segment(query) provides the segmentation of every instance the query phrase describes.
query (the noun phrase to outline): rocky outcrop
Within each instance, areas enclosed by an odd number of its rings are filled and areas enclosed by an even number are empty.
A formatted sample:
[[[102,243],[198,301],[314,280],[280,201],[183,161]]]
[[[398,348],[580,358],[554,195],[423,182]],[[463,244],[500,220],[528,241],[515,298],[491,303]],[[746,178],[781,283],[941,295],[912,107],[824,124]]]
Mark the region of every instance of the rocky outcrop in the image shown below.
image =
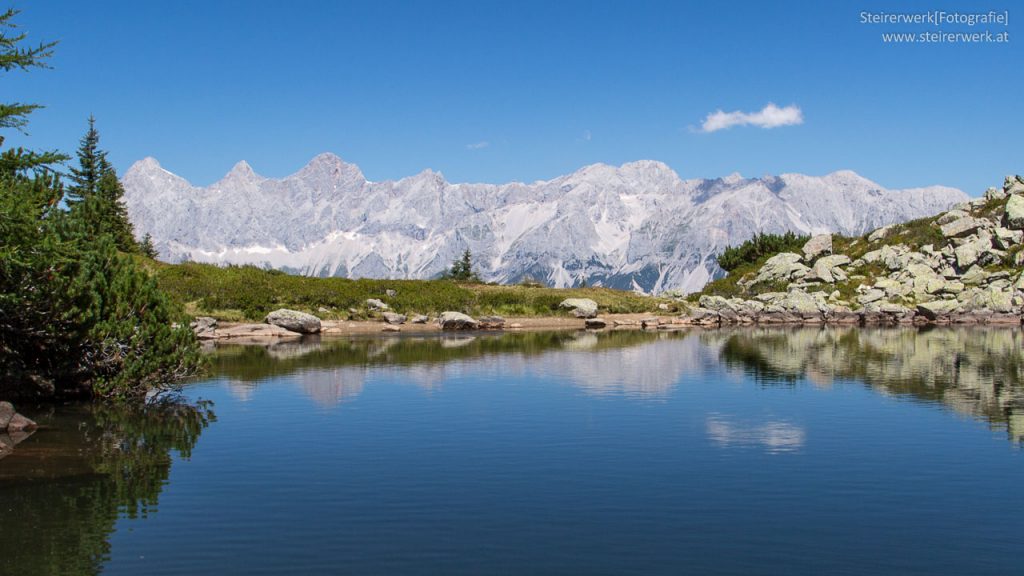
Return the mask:
[[[441,314],[438,319],[438,324],[442,330],[477,330],[480,326],[478,321],[467,315],[459,312],[451,311],[446,311]]]
[[[366,306],[371,310],[376,311],[383,311],[391,309],[387,304],[382,301],[378,299],[367,299],[365,302]]]
[[[929,223],[915,222],[913,230],[895,224],[843,244],[848,249],[855,249],[856,259],[846,254],[833,254],[832,236],[823,234],[810,239],[802,249],[803,255],[782,252],[771,257],[754,273],[737,281],[737,286],[753,295],[746,298],[704,295],[681,316],[680,323],[700,326],[795,323],[874,324],[984,324],[1021,323],[1024,304],[1024,177],[1008,177],[1002,190],[990,190],[985,197],[958,205]],[[785,291],[756,294],[755,289],[768,285]],[[905,244],[893,241],[898,238],[917,238]],[[921,226],[934,226],[931,232]]]
[[[569,298],[562,301],[559,305],[560,308],[564,308],[571,309],[571,313],[578,318],[593,318],[597,316],[598,306],[595,301],[587,298]]]
[[[264,321],[267,324],[274,325],[299,334],[310,334],[319,333],[321,329],[321,322],[319,318],[311,314],[287,309],[279,309],[268,314]]]

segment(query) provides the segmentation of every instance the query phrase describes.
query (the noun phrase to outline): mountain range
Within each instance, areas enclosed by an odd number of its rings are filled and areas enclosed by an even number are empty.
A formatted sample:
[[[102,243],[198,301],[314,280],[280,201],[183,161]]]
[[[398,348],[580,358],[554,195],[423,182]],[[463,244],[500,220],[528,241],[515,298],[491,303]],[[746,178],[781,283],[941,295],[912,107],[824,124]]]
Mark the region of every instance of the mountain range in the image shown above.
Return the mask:
[[[448,183],[440,173],[429,170],[395,181],[368,182],[358,167],[331,154],[320,154],[295,174],[279,179],[261,177],[243,160],[218,182],[201,188],[166,170],[153,157],[136,162],[123,176],[125,206],[139,236],[150,233],[162,259],[174,262],[187,260],[220,264],[254,264],[306,275],[385,278],[429,278],[439,276],[466,248],[472,252],[478,273],[486,280],[510,284],[531,278],[559,288],[587,284],[654,292],[699,290],[707,281],[722,274],[714,256],[727,246],[738,244],[758,232],[840,233],[854,236],[881,226],[937,213],[969,198],[960,190],[939,186],[898,190],[887,189],[849,170],[818,177],[794,174],[748,178],[735,174],[723,178],[683,180],[663,162],[643,160],[617,166],[594,164],[562,177],[532,183],[484,184]]]

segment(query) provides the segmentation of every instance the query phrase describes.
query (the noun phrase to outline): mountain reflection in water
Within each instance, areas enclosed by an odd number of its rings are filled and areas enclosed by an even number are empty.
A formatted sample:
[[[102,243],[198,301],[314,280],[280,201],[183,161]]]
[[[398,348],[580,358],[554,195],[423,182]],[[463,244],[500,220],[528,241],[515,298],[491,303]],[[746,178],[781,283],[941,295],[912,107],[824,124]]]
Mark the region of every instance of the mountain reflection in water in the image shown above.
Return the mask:
[[[683,377],[718,372],[739,380],[746,373],[763,385],[793,385],[805,381],[824,388],[838,381],[864,383],[879,392],[943,404],[960,413],[984,420],[1008,432],[1012,441],[1024,441],[1024,335],[1020,329],[997,327],[942,328],[781,327],[659,332],[622,331],[491,334],[475,336],[312,339],[259,346],[219,346],[213,356],[217,373],[228,379],[236,396],[243,399],[254,393],[260,380],[290,373],[298,386],[321,406],[331,406],[356,398],[364,389],[369,373],[393,372],[406,382],[426,390],[437,390],[449,377],[470,374],[476,377],[550,375],[594,396],[617,395],[647,400],[664,399]],[[711,416],[708,425],[716,437],[725,438],[723,430],[737,427],[748,431],[730,434],[729,445],[752,435],[751,426],[782,433],[775,423],[724,425],[719,416]],[[781,434],[796,445],[799,434],[792,431]]]

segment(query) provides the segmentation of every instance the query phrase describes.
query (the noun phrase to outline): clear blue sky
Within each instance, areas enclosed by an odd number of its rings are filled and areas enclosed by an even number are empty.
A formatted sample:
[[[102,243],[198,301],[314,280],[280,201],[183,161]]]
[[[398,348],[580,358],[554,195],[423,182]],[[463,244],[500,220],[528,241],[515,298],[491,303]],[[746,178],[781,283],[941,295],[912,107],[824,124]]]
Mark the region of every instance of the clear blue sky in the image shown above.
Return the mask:
[[[8,134],[8,143],[73,151],[91,112],[119,171],[148,155],[197,184],[211,184],[244,158],[262,175],[279,177],[296,171],[317,153],[329,151],[359,165],[370,180],[401,178],[433,167],[454,182],[547,179],[595,162],[620,163],[644,158],[664,161],[685,178],[801,172],[815,175],[849,168],[890,188],[946,183],[975,196],[1010,172],[1024,172],[1021,138],[1024,133],[1024,5],[1006,0],[982,7],[1010,11],[1009,26],[974,26],[974,31],[1009,31],[1010,44],[885,44],[882,32],[969,31],[967,26],[866,25],[859,22],[860,11],[969,10],[976,2],[673,2],[273,1],[41,1],[16,3],[23,11],[18,20],[33,40],[59,40],[52,70],[4,74],[5,97],[47,105],[33,116],[28,138]],[[799,107],[804,123],[768,129],[745,125],[705,134],[699,130],[706,116],[716,110],[754,112],[770,104]]]

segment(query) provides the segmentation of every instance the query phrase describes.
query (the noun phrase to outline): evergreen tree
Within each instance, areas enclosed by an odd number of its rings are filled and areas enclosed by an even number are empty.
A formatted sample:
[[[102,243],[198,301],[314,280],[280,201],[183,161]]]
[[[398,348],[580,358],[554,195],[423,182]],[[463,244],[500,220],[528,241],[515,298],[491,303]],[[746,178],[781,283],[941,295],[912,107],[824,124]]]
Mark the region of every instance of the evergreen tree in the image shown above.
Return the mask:
[[[461,282],[480,282],[481,280],[473,270],[472,257],[471,251],[467,248],[464,252],[461,258],[455,260],[452,265],[449,272],[445,277]]]
[[[199,365],[198,345],[183,316],[157,288],[155,282],[130,257],[117,251],[119,238],[116,226],[96,227],[90,213],[119,215],[120,186],[112,169],[104,170],[95,193],[77,205],[74,216],[59,207],[65,190],[57,174],[49,167],[61,155],[16,149],[0,152],[0,398],[73,396],[136,397],[194,372]],[[10,10],[0,16],[0,70],[43,68],[53,43],[26,50],[18,46],[24,35],[10,37],[4,34],[16,12]],[[38,105],[0,105],[0,127],[23,129],[26,116]]]
[[[77,155],[78,167],[71,167],[69,178],[72,183],[67,192],[67,201],[71,208],[73,216],[84,221],[86,232],[97,237],[106,234],[112,236],[118,249],[127,253],[139,252],[139,247],[134,238],[134,232],[123,201],[124,190],[113,167],[107,159],[107,153],[99,148],[99,134],[96,129],[94,117],[90,116],[88,130],[81,140]]]
[[[160,255],[155,247],[150,233],[146,233],[141,242],[139,248],[141,254],[151,259],[155,259]]]

